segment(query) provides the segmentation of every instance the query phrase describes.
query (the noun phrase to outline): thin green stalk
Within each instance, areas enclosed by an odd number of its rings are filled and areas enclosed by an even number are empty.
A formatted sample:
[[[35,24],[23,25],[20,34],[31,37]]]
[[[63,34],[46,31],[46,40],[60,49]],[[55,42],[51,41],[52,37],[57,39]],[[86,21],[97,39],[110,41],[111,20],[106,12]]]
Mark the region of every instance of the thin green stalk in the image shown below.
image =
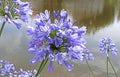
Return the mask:
[[[47,63],[48,62],[48,58],[47,58],[44,63],[43,66],[42,66],[40,71],[39,72],[40,74],[41,72]]]
[[[94,77],[96,77],[89,64],[87,60],[86,59],[86,63],[93,76]]]
[[[5,25],[5,21],[4,21],[0,30],[0,36],[1,36],[3,29]]]
[[[41,68],[44,63],[45,60],[43,60],[40,65],[36,75],[34,76],[37,77]]]
[[[106,65],[107,69],[107,77],[108,77],[108,58],[110,57],[107,57],[107,61]]]
[[[114,72],[116,77],[118,77],[117,72],[116,72],[114,67],[112,63],[108,57],[109,64],[110,63],[112,68]]]
[[[44,59],[46,60],[43,60],[39,67],[39,68],[36,75],[34,76],[37,77],[39,75],[45,66],[48,60],[48,58]]]

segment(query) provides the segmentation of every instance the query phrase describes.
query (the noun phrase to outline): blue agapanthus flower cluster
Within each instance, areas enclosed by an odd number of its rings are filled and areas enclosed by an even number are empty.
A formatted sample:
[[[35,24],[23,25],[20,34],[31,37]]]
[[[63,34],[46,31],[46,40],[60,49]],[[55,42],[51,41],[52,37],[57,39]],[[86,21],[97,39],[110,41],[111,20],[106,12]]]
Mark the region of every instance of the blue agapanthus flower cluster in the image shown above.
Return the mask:
[[[0,76],[4,77],[5,76],[11,76],[15,70],[14,64],[12,64],[9,62],[8,61],[0,60]]]
[[[30,20],[30,15],[32,15],[32,11],[28,2],[23,2],[20,0],[0,0],[0,16],[2,17],[0,21],[11,23],[15,24],[18,29],[20,28],[22,24],[19,22],[17,21],[20,20],[21,20],[25,22],[28,22],[29,18]]]
[[[105,38],[101,39],[101,40],[99,44],[100,52],[107,55],[108,57],[111,53],[113,55],[117,55],[117,52],[118,50],[113,42],[110,38]]]
[[[25,71],[21,68],[20,70],[16,70],[15,66],[13,66],[15,65],[9,62],[4,60],[0,60],[0,77],[34,77],[37,71],[35,70],[31,70]]]
[[[49,62],[48,71],[53,71],[53,67],[52,65],[54,61],[56,61],[60,64],[64,64],[70,72],[73,68],[73,64],[72,64],[69,62],[70,60],[75,61],[80,60],[78,61],[84,62],[84,60],[93,60],[93,56],[91,52],[87,50],[86,46],[85,48],[86,40],[84,39],[84,35],[86,32],[86,27],[82,27],[74,26],[76,24],[69,19],[68,18],[68,13],[64,9],[60,11],[54,11],[50,16],[50,12],[47,10],[46,9],[44,13],[41,13],[36,16],[35,23],[35,28],[31,27],[28,30],[28,34],[32,36],[32,39],[30,40],[29,47],[29,52],[33,54],[35,54],[35,55],[31,60],[32,65],[38,61],[40,61],[41,62],[47,58],[49,59]],[[51,16],[55,18],[53,18],[49,17]]]
[[[21,68],[19,70],[14,73],[14,77],[35,77],[35,76],[37,72],[37,70],[33,69],[35,70],[28,70],[26,71]],[[12,77],[13,77],[13,76],[12,75]]]

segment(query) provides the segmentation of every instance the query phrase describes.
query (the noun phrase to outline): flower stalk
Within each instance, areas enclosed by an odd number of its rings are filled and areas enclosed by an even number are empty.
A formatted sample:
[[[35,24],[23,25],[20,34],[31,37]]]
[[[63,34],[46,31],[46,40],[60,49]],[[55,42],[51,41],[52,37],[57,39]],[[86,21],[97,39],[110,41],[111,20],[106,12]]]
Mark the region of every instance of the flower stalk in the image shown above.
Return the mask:
[[[108,61],[110,64],[114,72],[116,77],[118,77],[117,72],[116,72],[114,67],[110,59],[109,58],[108,56]]]
[[[5,20],[2,24],[0,31],[0,38],[5,25]]]
[[[86,63],[89,69],[93,76],[93,77],[97,77],[96,76],[92,70],[88,62],[88,60],[86,60]]]
[[[47,63],[48,62],[48,58],[44,58],[46,59],[42,61],[36,74],[35,77],[38,77],[43,69]]]
[[[106,60],[107,64],[106,63],[107,71],[107,77],[109,77],[108,74],[109,76],[108,71],[108,61],[109,57],[107,57],[107,62]]]

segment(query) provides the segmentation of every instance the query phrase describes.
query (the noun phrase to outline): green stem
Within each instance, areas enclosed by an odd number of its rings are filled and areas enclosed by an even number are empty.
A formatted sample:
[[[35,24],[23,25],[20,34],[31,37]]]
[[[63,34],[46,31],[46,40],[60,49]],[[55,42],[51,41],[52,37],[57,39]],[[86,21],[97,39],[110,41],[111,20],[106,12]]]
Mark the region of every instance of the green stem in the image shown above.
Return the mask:
[[[0,36],[1,36],[3,29],[5,25],[5,21],[4,21],[0,30]]]
[[[48,58],[44,59],[46,60],[43,60],[39,67],[39,68],[36,75],[34,76],[37,77],[39,75],[45,66],[48,60]]]
[[[108,57],[109,64],[110,63],[112,68],[114,72],[116,77],[118,77],[117,72],[116,72],[114,67],[112,63]]]
[[[48,58],[47,57],[42,67],[41,66],[41,70],[39,72],[40,74],[41,72],[47,63],[48,62]]]
[[[109,57],[107,57],[107,65],[106,63],[107,69],[107,77],[108,77],[108,61]]]
[[[89,64],[87,60],[86,61],[87,65],[93,76],[94,77],[96,77]]]
[[[44,63],[45,60],[43,60],[39,67],[39,68],[36,75],[34,76],[37,77],[41,68]]]

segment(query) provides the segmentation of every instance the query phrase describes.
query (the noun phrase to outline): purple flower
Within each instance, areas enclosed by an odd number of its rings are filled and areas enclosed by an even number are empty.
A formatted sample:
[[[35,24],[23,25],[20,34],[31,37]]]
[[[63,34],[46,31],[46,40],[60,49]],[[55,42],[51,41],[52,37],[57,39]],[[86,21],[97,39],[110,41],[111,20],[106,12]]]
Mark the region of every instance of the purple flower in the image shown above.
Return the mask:
[[[3,19],[5,22],[11,23],[15,24],[18,29],[21,28],[21,24],[16,21],[21,20],[24,22],[28,22],[30,19],[30,15],[32,15],[32,11],[28,2],[23,2],[20,0],[15,0],[9,1],[11,0],[4,0],[6,1],[3,0],[1,1],[0,2],[0,6],[1,10],[2,10],[4,11],[0,13],[0,15]]]
[[[18,70],[16,70],[15,66],[13,66],[15,65],[9,62],[4,60],[0,60],[0,77],[34,77],[37,72],[36,70],[28,70],[26,71],[21,68]]]
[[[16,26],[19,30],[20,29],[22,24],[17,22],[18,21],[13,20],[13,22]]]
[[[35,77],[35,75],[37,72],[37,70],[28,70],[26,71],[21,68],[15,73],[17,74],[16,77]]]
[[[84,48],[84,57],[83,62],[86,60],[94,60],[94,57],[92,52],[86,48]]]
[[[14,64],[11,64],[10,62],[2,60],[0,60],[0,76],[3,76],[1,77],[6,76],[12,75],[12,74],[15,70]]]
[[[56,37],[54,38],[55,44],[55,46],[58,47],[62,44],[63,40],[60,38]]]
[[[69,18],[68,20],[68,15],[67,11],[63,10],[59,11],[55,11],[52,13],[54,18],[50,18],[50,12],[47,10],[45,10],[45,13],[40,13],[40,14],[36,16],[35,23],[36,26],[33,28],[29,28],[28,30],[28,34],[32,36],[32,37],[29,44],[29,52],[35,55],[31,60],[35,63],[38,61],[40,61],[40,62],[46,59],[47,57],[50,61],[50,65],[49,63],[48,69],[49,71],[53,71],[53,62],[58,62],[58,64],[64,64],[68,70],[69,71],[71,71],[73,68],[73,64],[70,63],[69,60],[75,61],[76,60],[80,60],[78,61],[83,62],[84,59],[91,60],[93,56],[91,52],[87,50],[88,51],[85,51],[85,47],[86,41],[84,38],[84,34],[86,33],[86,27],[82,27],[74,26],[74,22],[73,24]]]
[[[44,20],[49,20],[50,14],[50,12],[46,10],[45,11],[44,15],[42,12],[41,14],[41,18]]]
[[[53,63],[51,60],[50,63],[48,67],[48,71],[51,72],[53,72],[54,71],[53,66],[52,62]]]
[[[4,12],[7,13],[9,12],[9,7],[7,6],[4,7]]]
[[[63,8],[61,11],[53,11],[53,16],[56,18],[66,19],[68,15],[67,10],[66,12]]]
[[[58,61],[59,64],[62,64],[65,58],[66,57],[62,54],[64,53],[57,53],[55,57],[55,60]]]
[[[64,61],[64,63],[66,67],[68,70],[69,71],[71,71],[72,70],[74,65],[68,62],[69,61]]]
[[[100,40],[99,47],[100,51],[102,54],[106,54],[108,57],[111,53],[113,55],[117,55],[117,51],[118,51],[115,45],[111,39],[109,38],[104,38]]]
[[[60,16],[60,12],[58,11],[53,11],[53,15],[56,19],[57,18]]]
[[[61,10],[60,14],[61,18],[66,18],[68,15],[67,10],[66,12],[63,8],[63,10]]]

